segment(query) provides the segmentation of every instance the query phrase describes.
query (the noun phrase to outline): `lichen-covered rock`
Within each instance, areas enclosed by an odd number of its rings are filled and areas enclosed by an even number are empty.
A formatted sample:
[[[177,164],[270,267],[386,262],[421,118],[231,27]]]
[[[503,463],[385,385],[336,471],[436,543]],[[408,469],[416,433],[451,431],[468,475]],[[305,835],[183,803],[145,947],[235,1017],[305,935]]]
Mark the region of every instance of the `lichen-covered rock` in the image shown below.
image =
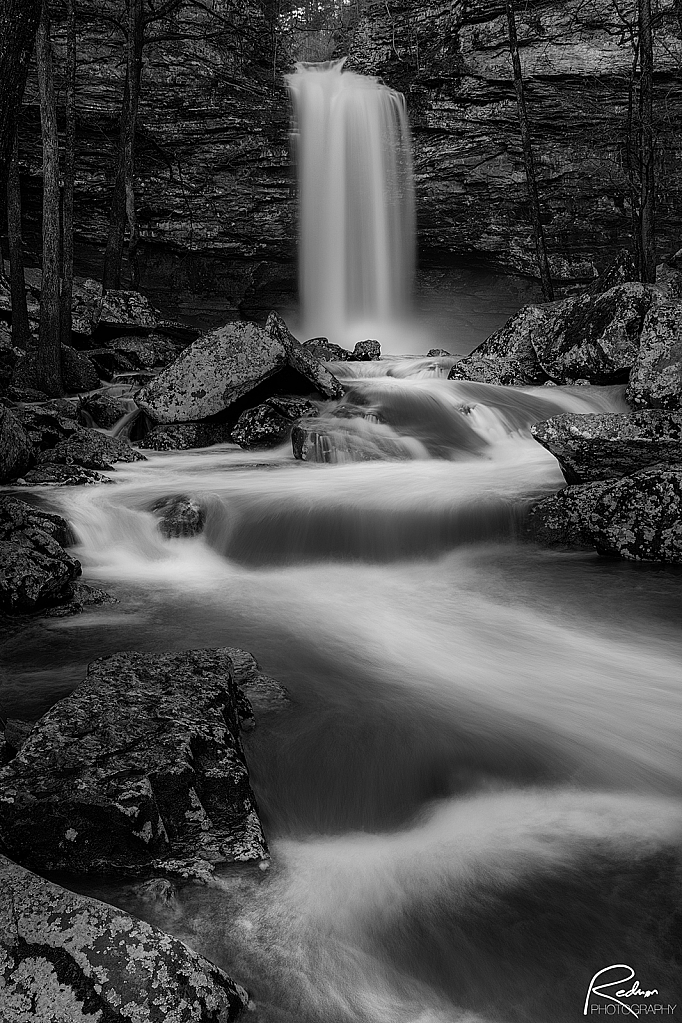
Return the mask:
[[[55,447],[40,454],[38,460],[39,464],[52,464],[79,465],[85,468],[96,470],[100,469],[109,470],[113,467],[111,463],[118,461],[129,462],[144,460],[145,456],[131,446],[127,440],[121,438],[108,436],[97,431],[85,428],[80,428],[71,435],[58,443]]]
[[[368,339],[369,340],[360,341],[355,344],[354,349],[350,357],[354,361],[378,361],[381,357],[381,349],[379,344],[376,340]]]
[[[20,750],[28,738],[33,727],[33,723],[22,719],[12,718],[7,718],[4,729],[4,739],[12,754],[16,755]]]
[[[121,355],[136,369],[151,369],[156,367],[169,365],[177,356],[178,352],[176,346],[166,338],[157,334],[151,334],[145,337],[140,337],[133,335],[115,338],[108,343],[107,347]]]
[[[599,481],[591,483],[566,487],[535,504],[529,511],[524,524],[525,535],[530,539],[545,546],[554,547],[594,547],[593,533],[590,527],[591,519],[597,501],[605,489],[613,485],[611,481]]]
[[[78,410],[73,403],[65,399],[54,399],[38,404],[30,404],[17,407],[13,412],[25,429],[32,444],[39,452],[53,447],[63,439],[77,432],[80,426]]]
[[[639,352],[633,364],[625,399],[635,408],[682,409],[682,303],[658,304],[651,306],[645,319],[641,335]]]
[[[668,412],[661,410],[648,410],[632,413],[563,414],[531,426],[532,436],[556,457],[568,483],[582,483],[597,480],[616,479],[657,463],[674,464],[682,463],[682,412]]]
[[[0,856],[0,1001],[3,1023],[115,1023],[230,1023],[248,1003],[248,993],[218,968],[177,939],[102,902],[69,892]]]
[[[536,385],[546,381],[547,375],[539,364],[532,340],[546,328],[547,314],[545,307],[537,306],[525,306],[511,317],[502,328],[494,333],[468,356],[456,363],[449,372],[448,379],[473,381],[499,385]]]
[[[315,355],[312,349],[295,343],[288,351],[288,364],[298,373],[309,381],[320,394],[331,399],[340,399],[345,393],[345,389],[334,375]]]
[[[226,650],[196,650],[164,654],[121,653],[91,663],[85,681],[40,719],[19,755],[0,772],[0,840],[7,853],[29,868],[75,872],[127,872],[207,878],[217,863],[264,858],[268,853],[249,780],[240,738],[233,664]]]
[[[80,563],[69,555],[53,538],[48,532],[34,526],[28,526],[0,538],[0,606],[11,613],[23,612],[68,598],[71,584],[81,573]]]
[[[163,423],[185,422],[203,419],[223,411],[235,401],[284,367],[287,362],[287,351],[280,340],[273,337],[270,332],[251,323],[234,322],[201,337],[183,351],[181,355],[154,380],[136,395],[137,404],[156,422]]]
[[[83,467],[77,464],[54,464],[49,463],[39,465],[26,472],[14,482],[14,486],[25,486],[29,487],[42,486],[58,487],[67,486],[106,484],[112,483],[112,480],[98,472]]]
[[[28,435],[13,411],[6,407],[0,405],[0,482],[10,481],[18,477],[35,461],[35,451]]]
[[[231,430],[229,424],[201,421],[173,424],[158,424],[138,443],[141,448],[158,451],[185,450],[210,446],[231,441]]]
[[[274,447],[286,441],[290,435],[293,423],[266,402],[242,413],[234,427],[231,434],[233,441],[243,448],[248,449],[257,449]]]
[[[624,283],[598,295],[582,294],[542,307],[542,321],[532,339],[538,362],[548,377],[559,383],[569,383],[579,378],[600,384],[614,383],[625,379],[638,354],[643,323],[650,306],[660,300],[652,286],[636,283]]]
[[[325,362],[348,361],[351,357],[351,353],[346,349],[329,341],[327,338],[320,337],[307,340],[304,345],[317,360]]]
[[[159,522],[159,531],[167,538],[191,537],[202,533],[206,517],[205,508],[194,498],[183,495],[176,497],[164,498],[158,501],[153,506],[151,510],[162,513]]]
[[[601,554],[618,556],[630,560],[682,563],[682,463],[676,467],[651,467],[624,478],[604,490],[596,502],[590,521],[594,545]]]
[[[319,415],[319,408],[314,402],[306,398],[292,396],[274,395],[267,399],[266,403],[276,410],[283,416],[293,422],[304,417],[313,418]]]
[[[132,400],[113,396],[103,391],[90,396],[81,402],[80,409],[89,415],[94,423],[101,428],[110,429],[124,416],[135,407]]]
[[[65,390],[70,393],[74,393],[94,390],[100,386],[100,379],[96,368],[92,360],[86,354],[66,345],[61,346],[61,359],[62,379]]]

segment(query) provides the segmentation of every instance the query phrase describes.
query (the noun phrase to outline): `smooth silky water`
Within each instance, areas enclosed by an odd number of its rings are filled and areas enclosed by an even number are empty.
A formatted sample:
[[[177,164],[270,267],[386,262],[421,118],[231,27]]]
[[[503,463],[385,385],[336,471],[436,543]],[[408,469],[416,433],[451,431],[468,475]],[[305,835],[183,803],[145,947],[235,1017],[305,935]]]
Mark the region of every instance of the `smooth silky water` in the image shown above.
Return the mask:
[[[312,462],[295,462],[290,447],[253,455],[229,445],[187,453],[149,454],[149,461],[117,468],[116,485],[53,491],[48,502],[74,525],[85,578],[119,597],[120,604],[66,619],[44,620],[3,648],[9,671],[5,702],[16,715],[35,717],[78,684],[90,659],[121,649],[162,650],[237,644],[254,652],[264,669],[288,686],[292,708],[264,715],[245,742],[254,787],[272,852],[272,868],[226,867],[212,887],[184,886],[171,902],[144,903],[126,884],[93,883],[88,889],[178,934],[248,986],[255,1001],[253,1018],[268,1023],[578,1019],[591,975],[614,962],[631,963],[644,985],[657,987],[664,1003],[679,1003],[679,877],[676,857],[682,830],[680,570],[610,561],[593,554],[544,551],[519,538],[529,501],[563,484],[556,461],[530,438],[529,424],[562,411],[623,410],[622,388],[502,388],[446,380],[450,359],[407,359],[332,367],[349,389],[342,402],[322,404]],[[203,536],[163,540],[152,507],[160,497],[195,495],[208,510]]]

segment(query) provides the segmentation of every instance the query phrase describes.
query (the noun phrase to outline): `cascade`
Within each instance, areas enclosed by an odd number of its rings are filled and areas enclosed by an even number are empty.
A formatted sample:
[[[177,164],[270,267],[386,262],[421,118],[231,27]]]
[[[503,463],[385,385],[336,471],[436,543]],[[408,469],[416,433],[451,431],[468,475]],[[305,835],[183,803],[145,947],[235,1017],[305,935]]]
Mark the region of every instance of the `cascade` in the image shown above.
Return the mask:
[[[294,105],[294,138],[299,184],[299,274],[303,332],[309,337],[323,334],[342,344],[385,333],[389,326],[409,314],[414,266],[415,238],[414,194],[410,137],[404,97],[373,78],[343,70],[344,60],[315,64],[298,63],[296,72],[286,77]]]

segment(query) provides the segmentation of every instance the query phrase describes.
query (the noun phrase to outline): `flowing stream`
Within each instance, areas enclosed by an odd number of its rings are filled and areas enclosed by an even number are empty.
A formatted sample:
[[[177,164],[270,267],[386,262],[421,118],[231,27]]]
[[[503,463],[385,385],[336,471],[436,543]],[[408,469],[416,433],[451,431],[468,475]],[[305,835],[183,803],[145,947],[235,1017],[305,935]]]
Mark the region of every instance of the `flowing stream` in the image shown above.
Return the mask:
[[[170,902],[145,903],[124,886],[95,885],[94,891],[182,936],[248,986],[254,1000],[253,1018],[268,1023],[425,1023],[429,1021],[566,1021],[579,1019],[591,975],[612,963],[629,963],[662,1004],[680,1004],[680,840],[682,829],[680,570],[539,549],[520,536],[524,512],[532,500],[563,485],[556,461],[530,438],[529,424],[562,411],[624,410],[622,388],[502,388],[446,380],[449,359],[397,359],[332,366],[349,390],[342,403],[322,405],[306,462],[294,461],[290,446],[254,455],[228,445],[193,452],[150,454],[149,461],[117,468],[114,485],[53,492],[50,504],[73,523],[86,578],[118,596],[121,604],[39,624],[4,649],[12,664],[6,699],[15,714],[35,717],[82,679],[88,660],[121,649],[163,650],[231,644],[245,647],[291,692],[291,708],[265,713],[245,742],[254,786],[273,857],[268,872],[245,866],[225,869],[214,887],[185,886]],[[160,498],[179,494],[195,495],[208,510],[204,533],[192,539],[163,540],[152,505]]]

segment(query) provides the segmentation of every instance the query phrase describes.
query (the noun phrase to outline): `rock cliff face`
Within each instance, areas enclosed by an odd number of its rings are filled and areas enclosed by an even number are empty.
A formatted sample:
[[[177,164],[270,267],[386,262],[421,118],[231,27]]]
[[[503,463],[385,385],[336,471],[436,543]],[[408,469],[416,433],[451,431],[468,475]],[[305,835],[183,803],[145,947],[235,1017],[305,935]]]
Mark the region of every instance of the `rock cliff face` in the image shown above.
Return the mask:
[[[139,219],[142,235],[143,286],[175,314],[203,315],[203,327],[224,321],[226,311],[256,316],[295,288],[295,197],[288,142],[289,107],[282,76],[292,63],[291,33],[269,3],[211,0],[212,13],[190,4],[174,24],[156,32],[146,48],[137,154]],[[475,257],[503,270],[535,272],[516,110],[507,50],[504,5],[498,0],[367,0],[344,7],[334,52],[349,55],[349,68],[376,75],[406,95],[413,126],[421,258],[428,263]],[[533,0],[518,7],[518,28],[549,248],[556,274],[589,279],[619,244],[628,244],[630,219],[626,140],[632,46],[611,0]],[[80,32],[77,219],[82,268],[94,274],[105,234],[124,67],[120,32],[104,19],[117,10],[116,0],[105,0]],[[672,0],[661,0],[657,29],[656,67],[660,141],[659,236],[662,251],[676,251],[682,243],[682,137],[677,129],[682,113],[682,42]],[[40,198],[40,142],[35,82],[29,82],[22,131],[22,156],[30,241],[37,254]],[[58,65],[63,57],[63,38],[56,45]]]

